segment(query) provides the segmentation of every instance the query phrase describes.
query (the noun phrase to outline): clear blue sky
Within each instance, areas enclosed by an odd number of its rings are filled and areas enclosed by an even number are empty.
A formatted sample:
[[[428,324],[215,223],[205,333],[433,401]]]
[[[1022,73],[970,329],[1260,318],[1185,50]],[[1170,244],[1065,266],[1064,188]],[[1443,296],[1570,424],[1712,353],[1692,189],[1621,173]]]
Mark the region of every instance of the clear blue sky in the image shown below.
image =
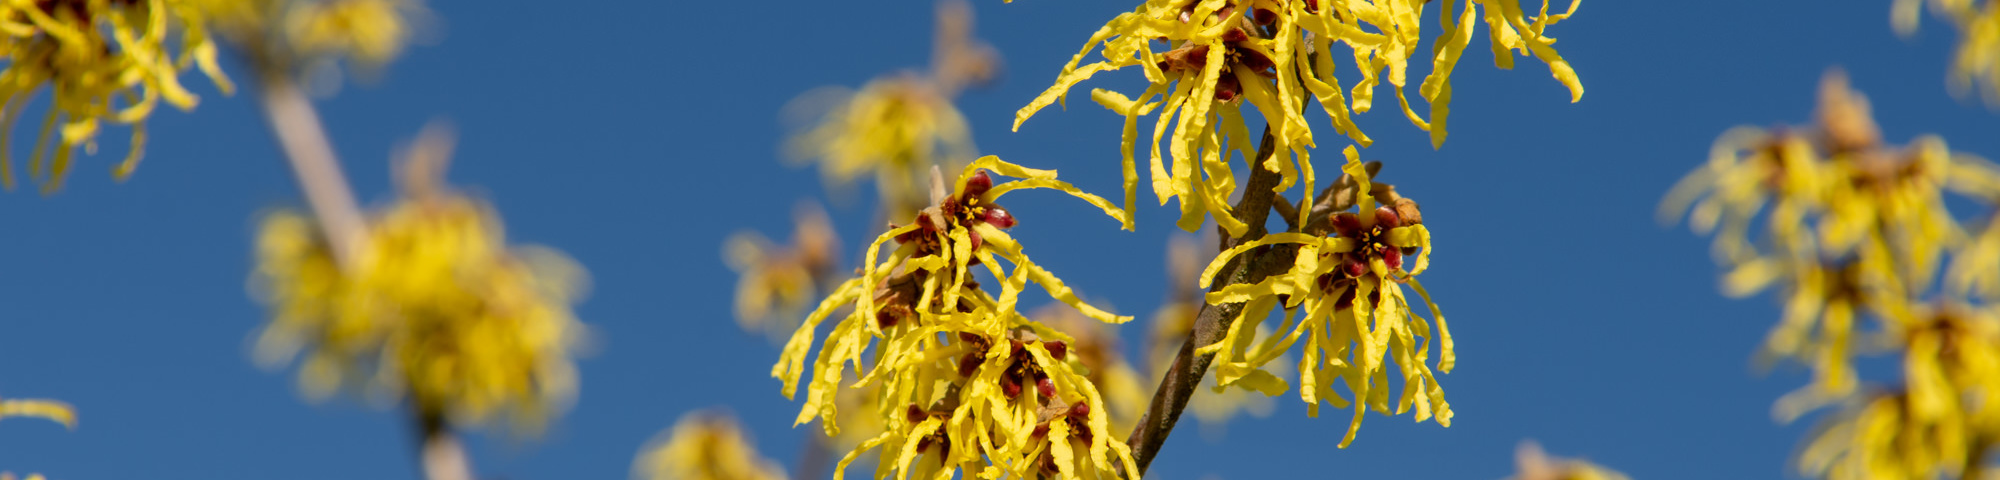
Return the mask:
[[[1719,296],[1705,240],[1653,222],[1655,203],[1674,180],[1703,160],[1714,136],[1736,124],[1804,123],[1822,70],[1840,64],[1869,96],[1891,142],[1940,132],[1958,149],[2000,157],[2000,115],[1947,94],[1944,78],[1953,33],[1933,20],[1918,39],[1900,40],[1888,26],[1888,1],[1592,1],[1552,32],[1588,90],[1576,105],[1539,63],[1523,59],[1515,71],[1494,70],[1482,35],[1457,71],[1452,137],[1441,151],[1391,109],[1360,116],[1392,181],[1423,204],[1438,247],[1425,281],[1447,310],[1459,348],[1459,369],[1441,379],[1459,416],[1451,428],[1371,415],[1353,448],[1337,450],[1345,415],[1307,420],[1295,396],[1284,396],[1274,417],[1235,421],[1221,444],[1182,431],[1167,446],[1154,478],[1498,478],[1511,473],[1514,443],[1533,436],[1559,455],[1582,455],[1642,478],[1769,478],[1789,476],[1788,458],[1806,425],[1775,426],[1768,413],[1773,399],[1807,380],[1795,369],[1759,376],[1749,357],[1778,312],[1769,297],[1737,302]],[[415,48],[375,87],[350,88],[322,108],[331,132],[363,199],[385,198],[388,150],[437,115],[455,119],[462,137],[451,178],[496,200],[514,240],[557,246],[591,269],[596,289],[577,311],[601,338],[598,354],[582,360],[582,393],[576,408],[539,442],[477,438],[473,458],[489,479],[622,478],[640,444],[690,409],[726,404],[744,419],[766,453],[789,465],[808,430],[789,427],[796,410],[766,375],[777,350],[730,321],[734,277],[717,255],[722,238],[741,228],[788,236],[792,204],[825,195],[816,172],[779,163],[780,105],[821,84],[857,86],[876,75],[927,62],[933,14],[930,2],[612,2],[573,6],[545,2],[439,0],[432,5],[445,23],[437,44]],[[145,162],[131,182],[116,184],[105,173],[124,148],[114,142],[78,166],[65,191],[47,198],[23,188],[0,197],[0,216],[10,225],[0,259],[0,396],[57,398],[76,404],[82,418],[78,431],[28,419],[0,422],[0,470],[47,473],[60,480],[144,478],[261,479],[405,479],[417,476],[404,418],[346,401],[312,406],[296,395],[291,374],[260,371],[247,360],[247,338],[265,315],[244,293],[254,213],[299,201],[293,183],[250,98],[220,96],[202,79],[189,80],[204,99],[198,111],[156,113]],[[961,99],[981,150],[1029,166],[1061,169],[1064,178],[1107,197],[1117,192],[1119,118],[1080,98],[1069,111],[1045,110],[1016,134],[1007,131],[1013,112],[1045,87],[1092,31],[1136,1],[976,0],[979,31],[1007,60],[1001,82]],[[1142,209],[1136,234],[1057,194],[1009,197],[1030,253],[1081,291],[1129,314],[1147,314],[1162,296],[1159,263],[1174,219],[1171,207]],[[867,229],[866,192],[833,213],[849,246]],[[1140,77],[1127,71],[1083,86],[1135,90]],[[1322,163],[1343,146],[1323,134]]]

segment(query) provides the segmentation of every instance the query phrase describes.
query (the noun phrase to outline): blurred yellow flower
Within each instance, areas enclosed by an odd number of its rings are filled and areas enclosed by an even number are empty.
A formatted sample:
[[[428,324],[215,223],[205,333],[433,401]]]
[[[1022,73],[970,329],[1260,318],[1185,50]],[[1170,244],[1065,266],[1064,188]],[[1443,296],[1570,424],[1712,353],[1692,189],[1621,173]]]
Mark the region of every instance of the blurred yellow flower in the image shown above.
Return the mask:
[[[908,214],[927,206],[926,174],[933,166],[956,170],[977,155],[966,120],[951,101],[963,87],[987,81],[994,73],[997,57],[990,48],[972,38],[970,9],[960,1],[939,2],[938,28],[931,69],[925,73],[907,72],[876,78],[856,92],[837,87],[824,87],[804,94],[787,106],[788,115],[811,123],[786,142],[787,155],[796,160],[817,162],[827,182],[842,187],[864,176],[873,175],[885,214],[891,222],[909,222]]]
[[[1152,0],[1110,21],[1064,66],[1054,85],[1017,112],[1014,129],[1045,106],[1064,101],[1071,87],[1099,73],[1137,65],[1150,85],[1136,97],[1101,89],[1092,91],[1092,99],[1126,118],[1123,139],[1126,210],[1134,208],[1138,179],[1134,157],[1138,117],[1156,114],[1151,161],[1151,186],[1161,204],[1177,198],[1181,206],[1180,226],[1192,232],[1209,216],[1231,237],[1241,236],[1246,227],[1229,213],[1228,197],[1235,188],[1232,156],[1284,175],[1274,191],[1282,191],[1302,180],[1311,192],[1313,177],[1308,153],[1315,142],[1302,112],[1309,93],[1330,116],[1335,129],[1365,147],[1370,141],[1349,117],[1371,109],[1374,89],[1386,75],[1407,118],[1430,133],[1434,146],[1442,146],[1451,95],[1450,75],[1480,20],[1488,25],[1498,67],[1512,68],[1512,50],[1543,60],[1576,102],[1584,92],[1574,71],[1556,52],[1544,29],[1572,15],[1579,0],[1562,13],[1549,14],[1546,0],[1537,16],[1528,18],[1516,0],[1479,0],[1443,2],[1443,34],[1433,39],[1432,69],[1418,90],[1430,104],[1428,119],[1412,108],[1403,93],[1410,61],[1424,39],[1419,22],[1427,0],[1309,0],[1300,2],[1208,0]],[[1352,53],[1361,78],[1347,99],[1335,74],[1335,43]],[[1267,123],[1270,158],[1254,158],[1259,147],[1238,107],[1247,100]],[[1171,126],[1170,165],[1165,164],[1158,147]],[[1080,66],[1086,55],[1101,44],[1104,60]]]
[[[696,412],[685,415],[675,423],[670,435],[658,437],[641,450],[641,454],[634,466],[633,478],[643,480],[784,480],[788,478],[780,465],[760,454],[755,445],[738,425],[733,416],[718,412]]]
[[[44,193],[58,190],[71,166],[73,153],[80,146],[87,153],[95,153],[97,136],[104,122],[131,125],[130,152],[112,173],[123,180],[137,167],[146,140],[144,122],[162,100],[181,110],[194,109],[198,98],[180,84],[179,73],[197,64],[227,94],[233,88],[216,64],[216,49],[201,21],[204,14],[195,3],[173,0],[10,0],[0,3],[0,55],[7,64],[0,72],[0,184],[14,185],[8,154],[14,123],[44,86],[53,93],[52,105],[43,116],[29,164],[29,175],[41,183]],[[47,145],[53,133],[56,145]]]
[[[1821,425],[1798,458],[1800,473],[1838,480],[1955,477],[1972,478],[1990,446],[1993,435],[2000,432],[2000,407],[1988,400],[2000,391],[2000,323],[1989,309],[1973,309],[1959,304],[1923,309],[1892,317],[1891,330],[1903,352],[1904,386],[1868,393]]]
[[[569,311],[584,282],[583,271],[560,253],[537,247],[510,247],[503,238],[497,215],[485,204],[429,183],[427,175],[406,176],[405,198],[376,215],[353,268],[343,271],[310,218],[286,210],[268,214],[262,222],[253,287],[273,313],[256,342],[257,358],[266,365],[281,365],[304,351],[300,380],[309,395],[320,398],[341,388],[407,402],[423,420],[478,424],[501,412],[511,413],[516,426],[531,432],[576,393],[576,372],[571,358],[586,332]]]
[[[1747,296],[1779,285],[1786,293],[1784,318],[1767,339],[1761,357],[1796,361],[1813,366],[1815,383],[1779,401],[1779,417],[1789,418],[1854,392],[1857,382],[1850,363],[1856,346],[1858,312],[1894,319],[1910,300],[1926,293],[1948,253],[1963,251],[1947,279],[1954,292],[1989,288],[1993,278],[1978,267],[1997,261],[1982,246],[1961,251],[1969,239],[1945,205],[1948,191],[1989,199],[2000,190],[2000,169],[1981,159],[1949,150],[1942,139],[1926,135],[1904,148],[1884,144],[1866,98],[1851,88],[1840,71],[1829,72],[1821,82],[1818,110],[1813,127],[1769,131],[1745,127],[1733,128],[1715,143],[1709,162],[1676,185],[1662,204],[1661,217],[1668,220],[1686,210],[1693,230],[1715,233],[1715,254],[1726,270],[1722,287],[1731,296]],[[1761,218],[1765,232],[1754,240],[1750,228]]]
[[[747,331],[761,331],[775,338],[785,335],[795,328],[800,317],[819,290],[833,285],[839,241],[825,213],[815,205],[802,205],[797,209],[792,245],[778,247],[762,236],[752,232],[738,232],[725,241],[724,258],[730,267],[741,275],[738,283],[735,311],[739,325]]]
[[[1316,226],[1299,233],[1274,233],[1224,251],[1202,272],[1200,284],[1205,289],[1230,260],[1251,249],[1269,246],[1296,248],[1296,263],[1286,271],[1253,283],[1230,285],[1207,295],[1209,304],[1246,303],[1222,340],[1197,349],[1197,353],[1215,353],[1214,373],[1220,386],[1238,385],[1274,396],[1291,388],[1288,383],[1261,367],[1289,351],[1302,338],[1305,342],[1299,368],[1299,392],[1314,417],[1322,400],[1342,409],[1350,404],[1331,388],[1341,381],[1354,396],[1354,416],[1340,446],[1351,443],[1367,410],[1389,414],[1391,396],[1384,356],[1400,366],[1402,387],[1394,411],[1397,415],[1414,408],[1416,421],[1432,419],[1447,427],[1454,415],[1428,362],[1432,339],[1442,340],[1437,370],[1448,373],[1455,365],[1453,342],[1441,313],[1416,277],[1428,268],[1431,240],[1416,204],[1388,189],[1376,189],[1355,148],[1346,148],[1345,182],[1354,182],[1353,200],[1336,200],[1336,205],[1351,205],[1357,210],[1333,213],[1323,230]],[[1417,292],[1438,324],[1435,333],[1410,305],[1403,292],[1405,284]],[[1285,322],[1274,331],[1286,333],[1256,341],[1256,329],[1281,305]]]
[[[1007,192],[1028,188],[1052,188],[1077,196],[1122,220],[1121,212],[1109,202],[1057,180],[1053,171],[1029,169],[988,156],[968,164],[949,195],[941,173],[932,172],[932,205],[917,214],[911,223],[893,227],[869,246],[861,275],[834,289],[792,337],[771,374],[782,381],[788,398],[795,394],[819,323],[837,311],[847,311],[817,352],[807,399],[795,423],[819,419],[828,435],[839,433],[836,396],[847,364],[852,363],[859,378],[852,387],[880,390],[876,415],[884,420],[885,432],[861,444],[840,461],[835,478],[841,478],[847,466],[868,450],[881,448],[875,478],[889,475],[946,478],[963,469],[966,475],[1026,477],[1036,472],[1068,478],[1114,478],[1121,464],[1130,478],[1137,475],[1128,449],[1112,430],[1097,386],[1080,372],[1069,347],[1076,339],[1018,314],[1018,298],[1031,282],[1090,319],[1110,323],[1130,321],[1082,302],[1068,286],[1032,261],[1005,231],[1018,221],[995,201]],[[984,265],[1001,287],[997,298],[981,288],[970,269]],[[878,262],[881,246],[894,239],[898,246]],[[989,173],[1020,179],[995,185]],[[862,353],[871,350],[874,358],[864,362]]]
[[[1556,458],[1548,456],[1536,442],[1528,440],[1522,442],[1517,448],[1516,453],[1517,473],[1505,480],[1630,480],[1623,474],[1586,461],[1580,460]]]
[[[1981,93],[1991,105],[2000,105],[2000,6],[1988,0],[1895,0],[1892,9],[1892,23],[1898,33],[1907,36],[1914,34],[1918,27],[1920,12],[1926,2],[1934,13],[1945,18],[1962,36],[1953,55],[1950,83],[1954,89],[1961,92],[1974,84],[1984,88]]]
[[[424,7],[416,0],[313,0],[295,2],[286,12],[283,20],[285,32],[292,48],[304,57],[337,58],[351,58],[365,69],[377,69],[399,56],[412,37],[413,29],[412,21],[424,14]]]

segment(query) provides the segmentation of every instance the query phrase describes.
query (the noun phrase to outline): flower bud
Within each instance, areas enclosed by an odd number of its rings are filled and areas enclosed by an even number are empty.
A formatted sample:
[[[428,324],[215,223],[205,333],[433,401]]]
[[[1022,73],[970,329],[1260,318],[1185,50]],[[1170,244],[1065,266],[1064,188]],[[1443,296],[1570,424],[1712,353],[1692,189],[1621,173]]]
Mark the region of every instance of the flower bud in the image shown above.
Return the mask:
[[[961,191],[961,198],[975,198],[983,196],[993,185],[992,180],[985,170],[979,170],[974,173],[966,182]]]
[[[1223,72],[1217,80],[1215,93],[1214,97],[1216,101],[1227,102],[1232,101],[1237,98],[1241,90],[1240,80],[1233,73],[1227,72]]]
[[[1001,229],[1007,229],[1017,225],[1017,220],[1005,208],[995,205],[991,205],[986,208],[984,214],[984,221],[988,224]]]
[[[1376,226],[1386,229],[1391,229],[1401,227],[1400,219],[1395,211],[1385,206],[1377,208],[1374,213]]]
[[[1003,379],[1001,383],[1002,391],[1006,398],[1011,399],[1017,398],[1021,393],[1023,387],[1019,381],[1014,379]]]
[[[983,240],[980,234],[975,230],[968,229],[967,231],[972,250],[977,251],[983,244]],[[975,255],[973,258],[977,258]]]
[[[1047,423],[1040,423],[1035,426],[1031,433],[1031,437],[1038,438],[1044,437],[1048,434],[1049,427]]]
[[[1066,361],[1067,347],[1065,342],[1059,341],[1042,342],[1045,348],[1053,359],[1057,361]]]
[[[1386,248],[1381,251],[1382,257],[1386,266],[1392,270],[1398,270],[1402,268],[1402,255],[1399,249],[1393,248]]]
[[[1422,219],[1419,207],[1417,203],[1407,198],[1397,198],[1394,207],[1396,212],[1400,218],[1402,224],[1411,225],[1422,224]]]
[[[1051,378],[1044,376],[1039,379],[1037,383],[1038,392],[1045,398],[1053,398],[1056,392],[1055,391],[1056,387]]]
[[[1224,42],[1240,42],[1249,40],[1249,35],[1240,28],[1227,30],[1221,37]]]
[[[1086,401],[1079,401],[1070,407],[1069,415],[1072,417],[1087,417],[1092,409]]]

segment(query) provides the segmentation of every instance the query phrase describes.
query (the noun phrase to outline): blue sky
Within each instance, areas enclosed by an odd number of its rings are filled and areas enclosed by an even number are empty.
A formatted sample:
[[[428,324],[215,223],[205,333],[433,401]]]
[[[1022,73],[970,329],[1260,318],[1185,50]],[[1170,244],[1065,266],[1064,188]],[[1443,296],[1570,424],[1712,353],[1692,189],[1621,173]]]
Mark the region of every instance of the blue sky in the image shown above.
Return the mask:
[[[1944,78],[1954,34],[1935,20],[1917,38],[1901,39],[1889,29],[1887,1],[1592,1],[1552,31],[1588,90],[1576,105],[1537,61],[1497,71],[1479,38],[1457,71],[1451,140],[1439,151],[1392,109],[1358,117],[1377,143],[1363,155],[1389,164],[1385,178],[1422,203],[1438,249],[1425,282],[1447,311],[1459,349],[1459,368],[1441,379],[1458,416],[1451,428],[1371,415],[1352,448],[1337,450],[1345,415],[1309,420],[1293,395],[1282,396],[1272,418],[1234,421],[1220,443],[1184,431],[1168,443],[1153,478],[1499,478],[1510,473],[1515,442],[1536,437],[1556,454],[1584,456],[1642,478],[1769,478],[1789,476],[1789,456],[1806,425],[1774,425],[1770,402],[1807,379],[1795,368],[1759,375],[1748,360],[1778,311],[1768,296],[1740,302],[1719,296],[1705,240],[1655,222],[1651,212],[1667,186],[1704,159],[1711,140],[1731,125],[1806,122],[1821,71],[1839,64],[1870,97],[1889,140],[1901,143],[1920,133],[1940,133],[1957,149],[2000,157],[1999,114],[1948,94]],[[766,375],[777,348],[731,322],[733,275],[718,257],[723,238],[745,228],[785,238],[795,201],[826,197],[817,172],[781,164],[779,107],[818,85],[850,85],[928,61],[932,13],[930,2],[607,3],[579,9],[545,2],[439,0],[437,42],[415,48],[376,86],[351,86],[321,109],[361,198],[386,199],[389,150],[435,116],[454,119],[462,135],[451,177],[497,202],[513,240],[559,247],[590,269],[596,287],[577,312],[598,333],[597,353],[582,360],[582,393],[576,407],[539,441],[475,437],[472,456],[488,478],[621,478],[644,441],[691,409],[725,405],[741,417],[767,454],[789,465],[810,429],[790,428],[796,408]],[[251,98],[220,96],[204,80],[189,79],[204,101],[192,114],[163,110],[154,116],[146,159],[133,179],[121,185],[106,175],[122,144],[82,161],[61,194],[45,197],[25,188],[0,196],[8,247],[0,251],[0,396],[57,398],[78,406],[80,429],[29,420],[0,421],[0,468],[70,480],[129,478],[283,479],[415,478],[412,443],[401,415],[349,402],[309,404],[296,394],[290,372],[262,372],[248,361],[247,338],[265,316],[245,293],[254,213],[300,200]],[[1132,1],[976,0],[979,35],[999,49],[1007,65],[999,83],[960,98],[982,152],[1034,167],[1053,168],[1086,190],[1111,197],[1117,190],[1119,118],[1088,102],[1041,112],[1018,133],[1008,132],[1013,112],[1045,87],[1090,33]],[[1123,313],[1145,315],[1161,300],[1160,260],[1175,216],[1171,207],[1144,207],[1133,233],[1059,194],[1009,196],[1029,252],[1083,293]],[[872,219],[865,191],[832,213],[848,245],[856,245]],[[1082,86],[1137,90],[1138,74],[1121,71]],[[1325,164],[1343,144],[1327,140],[1317,157]]]

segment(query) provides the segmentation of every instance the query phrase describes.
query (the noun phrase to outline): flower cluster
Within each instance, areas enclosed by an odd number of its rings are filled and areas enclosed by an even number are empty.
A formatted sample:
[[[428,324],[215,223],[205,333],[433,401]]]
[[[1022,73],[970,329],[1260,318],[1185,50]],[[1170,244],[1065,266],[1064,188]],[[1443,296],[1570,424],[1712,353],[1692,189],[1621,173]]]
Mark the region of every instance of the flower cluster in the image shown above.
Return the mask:
[[[58,189],[69,170],[76,148],[95,153],[97,136],[105,122],[131,125],[130,152],[112,172],[120,180],[128,176],[137,166],[146,140],[144,122],[161,101],[186,111],[195,107],[198,98],[180,84],[180,72],[198,65],[226,94],[233,88],[218,66],[215,46],[201,20],[206,14],[198,3],[172,0],[46,0],[0,2],[0,56],[7,64],[0,71],[0,150],[7,148],[16,119],[45,86],[52,94],[51,106],[41,120],[29,167],[30,176],[41,182],[45,193]],[[13,185],[12,169],[4,151],[0,151],[0,184]]]
[[[1537,16],[1527,17],[1517,0],[1468,0],[1443,2],[1443,33],[1433,39],[1432,67],[1418,91],[1430,103],[1428,116],[1419,114],[1404,95],[1410,60],[1424,40],[1419,22],[1427,0],[1151,0],[1105,24],[1067,64],[1054,84],[1016,114],[1015,128],[1045,106],[1064,100],[1072,87],[1100,72],[1137,66],[1150,84],[1137,97],[1101,89],[1092,91],[1093,100],[1126,117],[1123,144],[1127,211],[1134,208],[1138,179],[1133,152],[1139,117],[1156,114],[1150,172],[1152,189],[1161,203],[1178,198],[1182,213],[1179,225],[1192,232],[1210,216],[1233,238],[1248,228],[1231,215],[1227,199],[1234,189],[1231,156],[1284,175],[1273,191],[1282,191],[1302,180],[1311,191],[1313,176],[1308,154],[1315,141],[1302,112],[1310,94],[1330,116],[1335,129],[1365,147],[1371,142],[1350,117],[1371,110],[1375,89],[1386,77],[1407,117],[1441,146],[1452,92],[1449,76],[1481,21],[1487,24],[1498,66],[1512,68],[1512,50],[1543,60],[1576,101],[1584,92],[1573,69],[1557,53],[1545,28],[1571,16],[1578,2],[1562,13],[1550,14],[1546,0]],[[1350,49],[1361,79],[1345,94],[1335,74],[1335,47]],[[1271,158],[1257,158],[1258,145],[1239,106],[1247,101],[1265,120]],[[1171,167],[1164,162],[1159,145],[1170,129]],[[1104,60],[1083,65],[1084,57],[1101,44]]]
[[[788,398],[796,393],[819,324],[838,311],[846,311],[816,353],[806,401],[796,421],[802,424],[818,418],[830,435],[839,432],[836,393],[843,385],[843,371],[850,362],[861,377],[852,386],[880,391],[875,414],[884,420],[885,431],[861,444],[839,462],[840,471],[868,450],[882,449],[875,476],[949,478],[964,468],[966,475],[1027,477],[1039,473],[1066,478],[1101,478],[1137,476],[1129,450],[1112,430],[1098,388],[1082,373],[1070,346],[1076,339],[1022,316],[1015,307],[1031,282],[1090,319],[1112,324],[1130,320],[1083,303],[1066,284],[1025,256],[1021,245],[1004,231],[1018,223],[1009,211],[995,203],[1004,193],[1025,188],[1052,188],[1077,196],[1122,219],[1115,205],[1057,180],[1053,171],[1028,169],[987,156],[970,163],[956,181],[955,193],[947,195],[942,175],[932,172],[932,205],[878,237],[868,249],[861,275],[840,285],[813,311],[787,344],[771,374],[782,381]],[[972,270],[984,266],[1001,289],[997,297],[982,289]],[[881,247],[892,240],[897,246],[885,259],[879,256]],[[994,184],[991,174],[1020,179]],[[873,358],[863,358],[872,345]]]
[[[1858,310],[1895,318],[1909,300],[1925,294],[1945,255],[1963,246],[1966,234],[1944,205],[1947,191],[1982,197],[2000,192],[2000,170],[1982,160],[1950,151],[1941,139],[1923,136],[1905,148],[1883,144],[1866,98],[1851,89],[1839,73],[1830,73],[1822,83],[1816,126],[1773,131],[1741,127],[1724,134],[1712,151],[1710,161],[1677,184],[1661,207],[1663,217],[1688,210],[1690,225],[1699,232],[1715,232],[1715,256],[1728,270],[1724,277],[1725,292],[1742,297],[1781,284],[1788,293],[1784,320],[1766,340],[1765,355],[1812,365],[1818,377],[1812,389],[1800,393],[1799,402],[1851,394],[1856,382],[1850,365]],[[1752,224],[1761,217],[1766,229],[1759,239],[1751,238]],[[1968,271],[1959,282],[1980,284],[1986,276]]]
[[[427,11],[420,0],[192,0],[203,5],[216,32],[247,53],[260,67],[280,70],[321,65],[349,58],[365,70],[375,70],[395,59],[409,43]]]
[[[670,434],[656,440],[641,450],[641,455],[634,466],[634,478],[649,480],[783,480],[788,478],[781,466],[760,454],[732,416],[714,412],[696,412],[685,415],[673,426]]]
[[[1345,447],[1353,440],[1366,410],[1389,414],[1392,395],[1399,398],[1393,411],[1398,415],[1414,407],[1417,422],[1433,418],[1448,427],[1453,414],[1428,361],[1432,338],[1441,340],[1438,371],[1449,373],[1455,362],[1452,338],[1441,314],[1416,277],[1428,267],[1432,241],[1416,204],[1385,184],[1374,183],[1354,147],[1347,148],[1344,184],[1350,184],[1351,198],[1336,198],[1326,221],[1310,224],[1301,232],[1275,233],[1224,251],[1202,272],[1201,285],[1205,288],[1231,260],[1253,249],[1296,248],[1296,261],[1285,271],[1251,283],[1232,284],[1209,294],[1206,300],[1215,305],[1239,303],[1246,304],[1222,340],[1196,350],[1201,353],[1214,352],[1218,386],[1237,385],[1276,396],[1291,386],[1263,368],[1301,340],[1305,342],[1299,366],[1299,392],[1314,417],[1322,400],[1340,408],[1350,404],[1331,388],[1343,384],[1353,395],[1354,417],[1339,446]],[[1259,325],[1280,305],[1284,310],[1281,337],[1271,336],[1257,342]],[[1435,333],[1410,305],[1403,289],[1407,285],[1420,295],[1438,326]],[[1389,389],[1385,356],[1400,366],[1402,387],[1399,394]]]
[[[801,205],[796,214],[794,238],[790,246],[777,246],[762,236],[751,232],[733,234],[724,244],[724,258],[730,267],[741,274],[737,289],[735,310],[738,324],[748,331],[763,331],[775,336],[785,334],[797,326],[788,319],[797,319],[820,289],[833,283],[839,241],[825,213],[816,206]]]
[[[874,79],[857,92],[831,86],[807,93],[786,107],[796,116],[812,118],[812,125],[787,141],[788,154],[795,159],[817,161],[829,184],[843,185],[872,173],[884,208],[889,215],[903,215],[925,208],[927,198],[925,174],[935,165],[954,170],[976,156],[967,121],[951,101],[964,87],[988,81],[996,70],[997,54],[972,37],[971,10],[961,2],[946,1],[939,4],[937,41],[933,46],[933,66],[924,73],[906,72]],[[892,221],[909,221],[903,217],[891,217]]]
[[[1987,0],[1895,0],[1892,9],[1892,23],[1899,34],[1912,35],[1918,28],[1920,12],[1927,2],[1932,11],[1943,17],[1960,32],[1961,38],[1952,60],[1951,86],[1961,91],[1975,83],[1984,88],[1981,93],[1991,102],[2000,102],[2000,4]]]
[[[480,202],[433,185],[406,185],[406,198],[380,213],[368,226],[367,236],[351,264],[339,264],[311,218],[284,210],[265,216],[259,238],[254,286],[273,314],[256,342],[259,360],[277,366],[306,350],[299,377],[308,394],[321,397],[343,387],[389,399],[405,399],[421,418],[479,424],[500,412],[512,413],[516,425],[531,430],[575,393],[577,380],[571,357],[586,332],[569,311],[584,281],[581,269],[559,253],[547,249],[510,247],[504,240],[496,214]]]
[[[1822,81],[1816,125],[1775,131],[1738,128],[1720,138],[1707,165],[1686,177],[1670,194],[1661,213],[1673,216],[1686,209],[1697,232],[1716,231],[1715,255],[1727,270],[1722,281],[1728,294],[1747,295],[1775,287],[1784,290],[1784,316],[1765,341],[1763,357],[1808,364],[1816,375],[1812,383],[1780,400],[1775,411],[1785,421],[1827,404],[1844,404],[1813,434],[1797,460],[1803,474],[1839,479],[1968,477],[2000,437],[2000,405],[1990,401],[2000,390],[2000,316],[1993,303],[2000,295],[1994,271],[2000,271],[2000,235],[1990,220],[1973,239],[1946,206],[1956,196],[1988,206],[2000,195],[2000,166],[1949,150],[1942,139],[1924,136],[1904,147],[1883,143],[1866,100],[1835,72]],[[1865,387],[1852,364],[1857,351],[1899,352],[1902,377],[1900,385]],[[1761,220],[1763,233],[1753,239],[1751,229]],[[1933,286],[1942,270],[1944,283]]]

